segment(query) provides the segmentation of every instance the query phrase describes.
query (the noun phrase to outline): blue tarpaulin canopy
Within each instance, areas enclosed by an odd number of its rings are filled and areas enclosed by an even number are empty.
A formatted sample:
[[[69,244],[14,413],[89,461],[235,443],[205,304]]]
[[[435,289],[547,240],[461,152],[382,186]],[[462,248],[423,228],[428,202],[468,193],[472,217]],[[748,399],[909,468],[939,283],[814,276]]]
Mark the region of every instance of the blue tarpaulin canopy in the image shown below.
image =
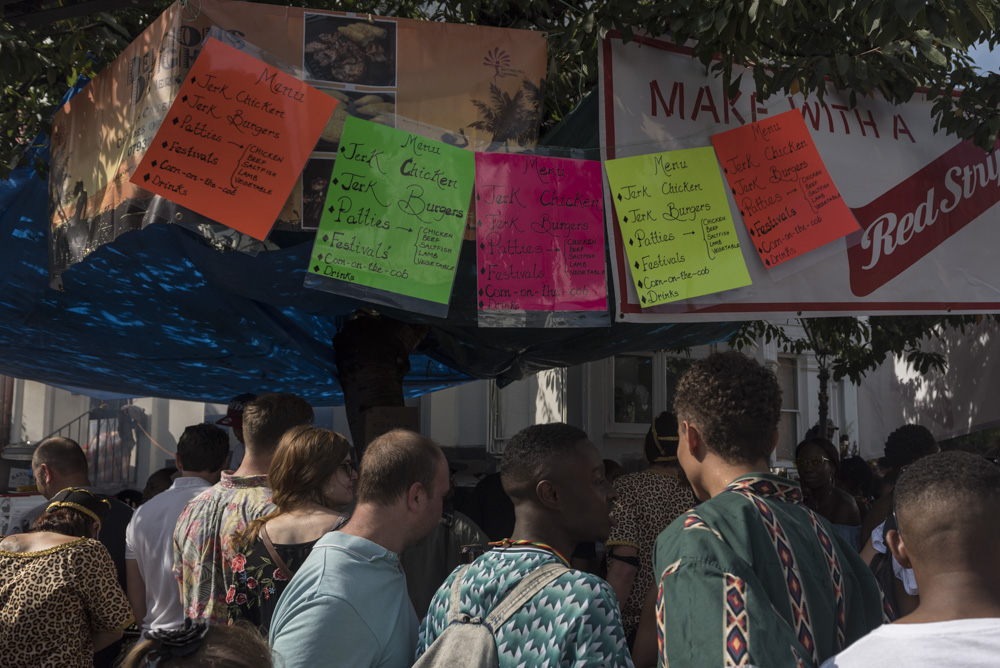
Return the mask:
[[[343,404],[331,339],[350,314],[366,303],[302,286],[313,241],[302,233],[300,242],[253,256],[238,252],[220,253],[180,225],[156,224],[118,237],[63,273],[64,291],[49,288],[47,183],[29,169],[19,169],[0,189],[0,373],[52,384],[127,394],[223,403],[240,392],[295,392],[316,406]],[[477,323],[475,250],[468,241],[462,253],[448,318],[435,318],[379,307],[378,311],[399,320],[430,325],[430,335],[410,359],[411,369],[403,384],[409,397],[479,378],[496,378],[502,385],[547,368],[576,364],[628,351],[686,347],[726,339],[737,327],[731,323],[642,325],[617,323],[605,328],[549,329],[479,328]]]

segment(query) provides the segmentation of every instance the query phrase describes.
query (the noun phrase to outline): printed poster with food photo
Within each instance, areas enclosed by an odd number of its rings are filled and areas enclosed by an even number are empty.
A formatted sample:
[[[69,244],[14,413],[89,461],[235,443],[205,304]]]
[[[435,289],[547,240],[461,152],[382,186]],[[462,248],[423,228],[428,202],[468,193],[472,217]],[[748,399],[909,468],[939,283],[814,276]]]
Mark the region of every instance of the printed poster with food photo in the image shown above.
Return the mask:
[[[318,220],[307,215],[318,208],[310,194],[326,188],[346,117],[355,117],[470,150],[517,150],[535,145],[539,127],[547,64],[545,37],[539,32],[384,17],[225,0],[200,0],[194,13],[178,2],[169,8],[107,68],[53,117],[50,199],[52,275],[54,284],[65,269],[122,233],[154,223],[173,221],[181,210],[168,201],[151,208],[153,193],[130,181],[212,27],[302,70],[305,82],[338,100],[337,111],[327,124],[304,171],[278,217],[274,229],[293,230],[317,226]],[[326,181],[325,187],[311,187],[319,179]]]
[[[335,155],[339,146],[345,120],[349,116],[370,121],[389,127],[395,127],[395,92],[389,91],[378,92],[354,91],[317,87],[320,91],[337,100],[338,104],[325,127],[315,148],[316,154],[325,153]]]
[[[304,68],[310,80],[370,87],[396,88],[396,22],[391,21],[307,13],[304,18]]]

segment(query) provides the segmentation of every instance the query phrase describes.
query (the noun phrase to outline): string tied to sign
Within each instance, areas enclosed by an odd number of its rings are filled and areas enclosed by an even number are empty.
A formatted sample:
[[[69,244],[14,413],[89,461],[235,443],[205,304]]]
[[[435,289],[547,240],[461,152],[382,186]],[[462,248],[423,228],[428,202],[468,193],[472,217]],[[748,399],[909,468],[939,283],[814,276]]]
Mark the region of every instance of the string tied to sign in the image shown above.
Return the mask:
[[[195,21],[200,17],[202,8],[201,4],[201,0],[180,0],[180,5],[182,20],[187,21]]]

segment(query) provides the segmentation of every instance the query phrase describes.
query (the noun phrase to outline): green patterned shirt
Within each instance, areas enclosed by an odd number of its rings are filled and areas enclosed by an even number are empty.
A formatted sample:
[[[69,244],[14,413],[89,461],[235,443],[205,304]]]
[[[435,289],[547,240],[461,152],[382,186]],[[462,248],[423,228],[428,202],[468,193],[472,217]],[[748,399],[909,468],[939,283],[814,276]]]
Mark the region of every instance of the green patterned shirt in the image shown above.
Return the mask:
[[[577,570],[571,570],[558,577],[513,614],[495,633],[500,668],[528,666],[533,668],[633,667],[626,644],[617,601],[611,587],[600,578]],[[550,551],[531,546],[496,548],[476,559],[464,575],[460,589],[462,611],[472,616],[484,616],[525,576],[543,564],[563,562]],[[447,626],[451,586],[455,576],[454,571],[437,592],[421,625],[416,654],[418,659]]]
[[[660,574],[657,602],[657,618],[660,664],[672,668],[752,665],[770,668],[812,668],[883,623],[882,596],[874,577],[861,558],[826,520],[803,505],[801,487],[788,479],[766,474],[753,474],[735,479],[724,491],[675,520],[658,538],[654,552],[654,570]]]

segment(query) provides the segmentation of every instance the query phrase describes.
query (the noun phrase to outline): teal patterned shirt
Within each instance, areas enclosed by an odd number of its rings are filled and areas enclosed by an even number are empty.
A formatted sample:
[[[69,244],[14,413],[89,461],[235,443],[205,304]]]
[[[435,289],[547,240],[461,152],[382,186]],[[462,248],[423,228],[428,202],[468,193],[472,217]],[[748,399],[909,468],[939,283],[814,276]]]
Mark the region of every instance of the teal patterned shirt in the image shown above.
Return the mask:
[[[599,577],[571,569],[556,578],[516,612],[495,632],[500,668],[530,667],[535,668],[632,667],[633,663],[627,648],[617,600],[610,586]],[[529,545],[494,549],[475,560],[464,575],[460,589],[462,611],[472,616],[485,616],[521,579],[540,566],[561,560],[550,551]],[[438,590],[421,625],[416,654],[418,659],[447,626],[451,586],[455,576],[454,571]]]

